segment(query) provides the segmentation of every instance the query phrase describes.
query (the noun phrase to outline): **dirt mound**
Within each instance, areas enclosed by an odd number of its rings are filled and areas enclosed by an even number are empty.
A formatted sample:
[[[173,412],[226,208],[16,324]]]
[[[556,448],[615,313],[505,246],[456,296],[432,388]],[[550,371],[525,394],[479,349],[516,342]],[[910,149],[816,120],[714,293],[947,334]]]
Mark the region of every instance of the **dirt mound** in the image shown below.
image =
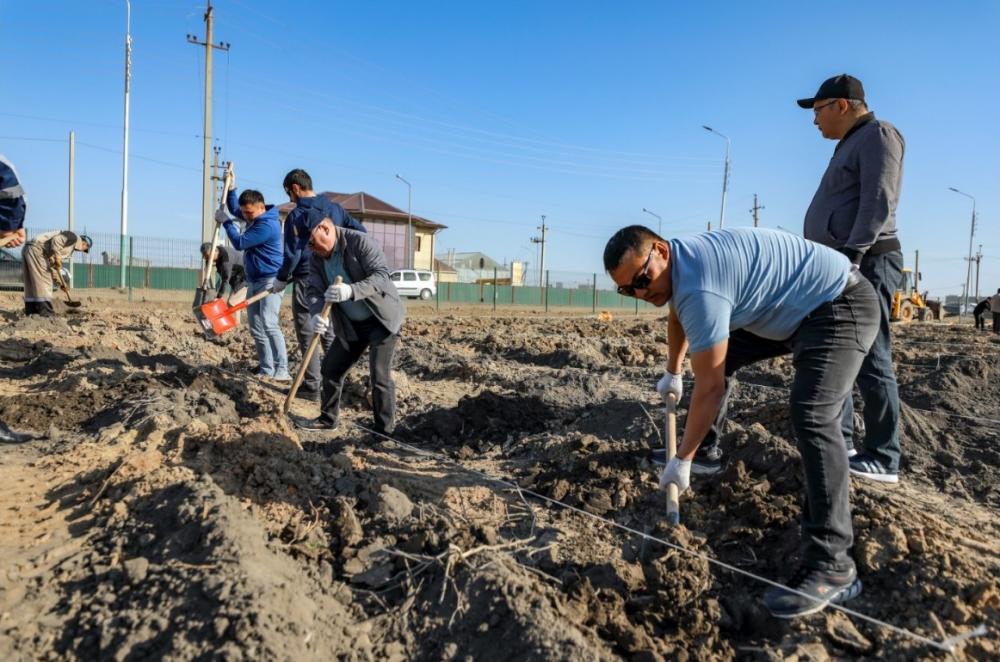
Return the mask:
[[[225,495],[212,481],[167,470],[158,475],[146,475],[129,489],[117,488],[122,494],[101,530],[92,540],[92,551],[75,569],[80,578],[63,584],[64,631],[54,647],[57,652],[86,658],[163,657],[195,658],[212,655],[273,658],[318,659],[327,655],[366,655],[371,643],[363,641],[350,608],[322,589],[317,577],[309,575],[288,556],[269,548],[260,524],[234,499]],[[321,652],[314,647],[321,640],[325,649]]]
[[[706,561],[707,557],[772,580],[785,580],[798,557],[803,478],[786,408],[791,362],[779,359],[740,373],[722,443],[727,458],[721,475],[701,478],[682,496],[682,528],[668,529],[648,449],[663,446],[663,406],[652,389],[664,363],[665,324],[660,320],[414,318],[406,326],[395,366],[400,387],[398,438],[423,450],[422,454],[361,433],[351,422],[369,420],[363,364],[350,374],[342,425],[335,433],[297,432],[279,412],[281,393],[246,376],[253,367],[253,349],[242,330],[211,344],[171,317],[136,311],[84,312],[70,321],[25,321],[9,313],[0,327],[10,335],[0,348],[0,417],[9,424],[49,432],[50,440],[0,448],[0,519],[8,533],[0,546],[10,568],[0,580],[0,655],[8,658],[451,659],[734,659],[918,658],[933,655],[928,646],[829,610],[791,623],[770,618],[759,604],[764,585]],[[961,644],[959,659],[992,659],[999,655],[1000,591],[996,578],[996,429],[973,419],[999,398],[994,373],[980,363],[996,347],[955,329],[910,327],[899,332],[905,479],[896,489],[856,482],[852,487],[857,563],[866,590],[850,605],[859,611],[939,640],[987,623],[992,635]],[[937,338],[977,344],[952,362],[919,344]],[[607,520],[601,522],[529,499],[526,488]],[[680,549],[616,529],[609,521],[669,541]],[[457,468],[455,462],[512,482],[500,484]]]

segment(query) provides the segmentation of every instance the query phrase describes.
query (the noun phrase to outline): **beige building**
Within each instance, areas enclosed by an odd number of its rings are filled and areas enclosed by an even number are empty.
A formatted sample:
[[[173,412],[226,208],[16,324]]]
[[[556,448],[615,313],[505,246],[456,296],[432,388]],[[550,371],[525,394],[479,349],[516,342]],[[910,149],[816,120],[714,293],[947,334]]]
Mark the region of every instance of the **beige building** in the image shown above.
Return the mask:
[[[340,205],[353,217],[366,227],[370,235],[378,241],[384,252],[390,269],[408,268],[411,263],[413,269],[433,270],[436,233],[448,227],[418,216],[412,215],[413,240],[412,245],[412,261],[407,259],[407,245],[408,213],[364,192],[349,194],[330,192],[317,193]],[[282,221],[294,207],[294,203],[287,203],[278,207]]]

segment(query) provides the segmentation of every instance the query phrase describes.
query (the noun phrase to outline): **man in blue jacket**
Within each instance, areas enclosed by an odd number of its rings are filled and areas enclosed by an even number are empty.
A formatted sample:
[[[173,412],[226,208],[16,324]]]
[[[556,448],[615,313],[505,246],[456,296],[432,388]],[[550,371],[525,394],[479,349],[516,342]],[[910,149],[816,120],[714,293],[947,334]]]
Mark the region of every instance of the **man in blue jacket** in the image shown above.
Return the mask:
[[[272,289],[276,292],[282,292],[289,282],[294,283],[293,296],[293,320],[300,351],[304,355],[312,335],[309,330],[311,304],[307,292],[309,279],[311,250],[308,245],[311,231],[325,218],[329,218],[335,226],[365,232],[366,228],[351,216],[338,204],[314,192],[312,178],[303,169],[294,169],[284,177],[283,187],[291,202],[296,203],[296,207],[286,217],[284,227],[284,257]],[[318,399],[321,391],[322,376],[319,352],[315,352],[310,360],[299,395],[306,399]],[[325,353],[333,342],[333,333],[326,333],[322,343]]]
[[[266,207],[263,195],[258,191],[250,189],[244,190],[237,200],[234,175],[232,176],[226,208],[220,208],[216,214],[216,221],[222,224],[234,249],[244,251],[244,269],[248,284],[248,298],[266,290],[271,290],[282,262],[281,229],[277,211],[273,205]],[[290,381],[286,345],[279,323],[279,318],[282,296],[279,291],[251,304],[248,309],[250,331],[254,341],[260,365],[258,376],[285,382]],[[241,233],[234,222],[237,218],[246,222],[246,229]]]

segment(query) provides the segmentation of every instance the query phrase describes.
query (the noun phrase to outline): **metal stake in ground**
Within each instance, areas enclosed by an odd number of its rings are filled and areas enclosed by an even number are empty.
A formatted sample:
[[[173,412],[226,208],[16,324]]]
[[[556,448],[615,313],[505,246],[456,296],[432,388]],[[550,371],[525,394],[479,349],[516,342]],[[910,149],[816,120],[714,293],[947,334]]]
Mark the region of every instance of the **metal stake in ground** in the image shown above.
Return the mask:
[[[282,407],[283,413],[287,414],[298,390],[303,380],[310,361],[322,337],[322,334],[314,334],[308,346],[298,370],[295,379],[290,388]],[[323,318],[328,318],[332,308],[332,302],[327,302],[320,313]],[[335,284],[341,284],[343,280],[342,276],[337,276],[335,280]]]
[[[667,463],[676,455],[676,397],[672,394],[668,394],[665,400],[666,456]],[[667,488],[666,507],[668,524],[673,525],[679,524],[679,493],[678,486],[674,483],[668,483]]]

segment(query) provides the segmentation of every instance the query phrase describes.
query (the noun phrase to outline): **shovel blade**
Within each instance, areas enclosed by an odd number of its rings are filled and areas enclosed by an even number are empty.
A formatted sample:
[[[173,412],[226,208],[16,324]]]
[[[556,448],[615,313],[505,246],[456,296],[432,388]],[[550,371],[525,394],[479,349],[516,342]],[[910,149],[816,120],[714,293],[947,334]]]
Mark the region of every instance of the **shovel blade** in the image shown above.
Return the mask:
[[[216,298],[216,292],[214,287],[203,287],[196,288],[192,308],[197,309],[206,303],[211,301]]]
[[[236,310],[229,308],[224,300],[219,298],[202,305],[195,309],[195,315],[207,335],[217,336],[233,329],[238,325],[235,314]]]

